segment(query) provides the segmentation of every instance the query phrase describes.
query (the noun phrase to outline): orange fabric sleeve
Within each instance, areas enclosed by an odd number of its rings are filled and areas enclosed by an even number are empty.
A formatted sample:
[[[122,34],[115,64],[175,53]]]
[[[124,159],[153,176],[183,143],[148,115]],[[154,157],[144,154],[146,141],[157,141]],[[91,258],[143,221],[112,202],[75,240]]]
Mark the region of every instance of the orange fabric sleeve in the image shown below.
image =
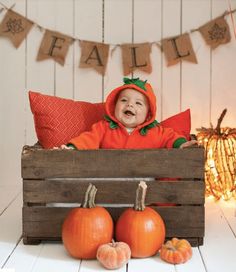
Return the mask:
[[[168,148],[172,148],[174,147],[174,143],[179,139],[185,139],[187,141],[185,137],[176,132],[171,128],[161,128],[163,129],[162,132],[162,137],[163,139],[162,146],[164,146]]]
[[[105,130],[105,126],[107,122],[103,121],[99,121],[93,125],[90,131],[84,132],[80,134],[80,135],[76,137],[71,139],[68,144],[72,144],[78,149],[99,149],[100,147],[101,142],[103,138]]]

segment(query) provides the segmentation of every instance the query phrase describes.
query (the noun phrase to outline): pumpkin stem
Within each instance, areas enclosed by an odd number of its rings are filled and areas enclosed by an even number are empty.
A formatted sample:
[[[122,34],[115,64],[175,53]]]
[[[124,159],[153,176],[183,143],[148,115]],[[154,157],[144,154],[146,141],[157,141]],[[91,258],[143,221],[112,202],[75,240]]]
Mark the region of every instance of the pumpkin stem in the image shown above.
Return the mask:
[[[218,135],[222,134],[221,133],[221,128],[220,127],[224,117],[227,111],[227,109],[224,109],[220,116],[218,120],[217,125],[215,129]]]
[[[83,208],[92,208],[96,206],[95,203],[95,198],[97,190],[97,188],[93,185],[90,183],[86,191],[83,204],[82,205]]]
[[[112,239],[111,245],[112,247],[116,247],[116,243],[114,239]]]
[[[169,251],[170,250],[174,252],[178,250],[170,243],[168,243],[167,245],[166,243],[166,247]]]
[[[136,197],[134,209],[137,211],[143,211],[145,208],[145,199],[146,195],[147,187],[146,183],[144,181],[140,181],[140,182],[136,191]]]

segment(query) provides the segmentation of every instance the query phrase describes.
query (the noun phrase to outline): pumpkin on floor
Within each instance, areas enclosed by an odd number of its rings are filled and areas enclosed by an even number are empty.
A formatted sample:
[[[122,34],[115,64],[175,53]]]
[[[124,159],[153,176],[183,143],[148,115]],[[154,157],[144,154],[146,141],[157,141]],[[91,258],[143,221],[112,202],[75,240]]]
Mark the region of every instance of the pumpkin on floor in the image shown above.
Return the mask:
[[[97,251],[97,257],[98,261],[106,268],[109,269],[117,269],[128,263],[129,260],[131,256],[131,251],[129,245],[123,242],[115,242],[113,239],[111,243],[110,243],[99,246],[98,250]]]
[[[223,198],[221,199],[227,200],[232,197],[236,198],[236,128],[227,128],[229,127],[221,128],[220,126],[223,119],[225,115],[227,110],[225,109],[222,113],[218,121],[216,128],[204,128],[198,129],[199,133],[198,132],[197,137],[199,144],[204,146],[205,150],[205,171],[206,193],[207,196],[212,195],[217,199]]]
[[[102,207],[96,206],[94,202],[96,193],[97,190],[95,186],[90,184],[87,190],[85,195],[85,199],[82,207],[74,208],[70,211],[68,215],[64,221],[62,228],[62,237],[63,243],[70,255],[76,258],[85,259],[95,259],[98,247],[103,244],[110,242],[112,238],[113,234],[113,221],[110,215],[106,209]]]
[[[145,198],[146,194],[147,186],[145,182],[140,182],[136,194],[136,200],[134,208],[130,208],[125,210],[121,215],[118,220],[116,224],[116,240],[121,241],[126,243],[130,246],[131,250],[131,256],[137,258],[143,258],[152,256],[156,254],[162,245],[164,241],[165,237],[165,226],[163,220],[159,214],[153,209],[149,207],[145,207]]]
[[[161,259],[169,263],[174,264],[178,264],[187,262],[192,256],[192,249],[190,244],[187,240],[183,239],[171,238],[173,239],[168,241],[164,244],[163,244],[160,250],[160,255]]]

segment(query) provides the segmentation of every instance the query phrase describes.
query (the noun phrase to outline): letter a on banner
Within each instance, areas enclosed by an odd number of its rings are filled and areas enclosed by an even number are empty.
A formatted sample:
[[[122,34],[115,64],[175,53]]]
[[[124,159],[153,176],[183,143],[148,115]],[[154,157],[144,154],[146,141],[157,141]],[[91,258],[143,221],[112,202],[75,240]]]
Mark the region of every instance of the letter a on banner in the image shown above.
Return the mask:
[[[189,35],[190,34],[184,34],[182,35],[162,40],[162,45],[166,60],[167,60],[167,66],[169,66],[177,64],[181,60],[185,60],[190,62],[197,63],[197,60],[195,54],[193,50],[191,41]]]
[[[26,18],[15,12],[9,9],[0,25],[0,36],[4,36],[10,39],[13,44],[16,48],[18,48],[27,35],[33,25],[33,22],[32,22]]]
[[[65,62],[65,60],[69,47],[73,40],[71,37],[65,35],[58,32],[54,32],[49,30],[46,30],[39,49],[37,59],[39,61],[51,58],[63,66]]]
[[[149,43],[144,43],[140,44],[123,44],[121,45],[122,53],[123,69],[123,73],[125,76],[131,73],[137,69],[141,70],[147,73],[151,73],[152,72],[152,68],[150,58],[151,48],[151,44]]]
[[[99,73],[103,75],[105,75],[106,68],[108,59],[109,49],[109,45],[101,43],[92,42],[88,41],[80,41],[81,51],[82,49],[81,54],[79,67],[82,68],[93,68]]]

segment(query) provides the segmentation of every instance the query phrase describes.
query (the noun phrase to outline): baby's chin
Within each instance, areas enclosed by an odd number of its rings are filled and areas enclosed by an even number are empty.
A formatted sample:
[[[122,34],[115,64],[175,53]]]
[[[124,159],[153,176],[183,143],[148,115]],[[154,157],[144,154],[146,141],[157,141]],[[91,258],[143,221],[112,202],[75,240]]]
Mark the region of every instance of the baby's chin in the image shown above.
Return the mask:
[[[139,122],[136,117],[135,115],[123,115],[121,116],[116,116],[116,118],[124,127],[129,128],[133,128],[137,127],[137,126],[142,124],[144,122]]]
[[[120,121],[123,125],[124,126],[127,128],[134,128],[138,126],[139,124],[138,123],[131,120],[120,120]]]

